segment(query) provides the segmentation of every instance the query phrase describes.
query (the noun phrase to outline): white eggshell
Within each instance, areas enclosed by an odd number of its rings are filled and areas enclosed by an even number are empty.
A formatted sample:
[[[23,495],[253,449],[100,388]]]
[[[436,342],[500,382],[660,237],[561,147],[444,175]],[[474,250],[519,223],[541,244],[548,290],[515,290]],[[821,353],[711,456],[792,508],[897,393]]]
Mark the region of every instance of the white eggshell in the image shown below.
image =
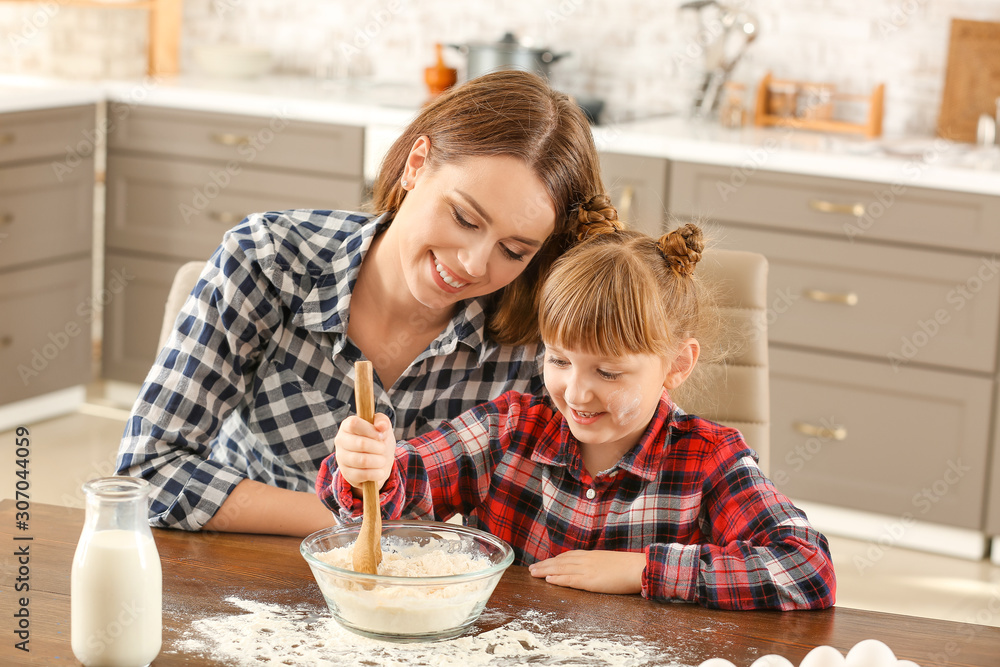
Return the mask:
[[[794,667],[793,663],[781,655],[773,654],[768,654],[759,658],[752,663],[750,667]]]
[[[867,639],[859,642],[852,647],[847,654],[844,667],[896,667],[898,661],[891,649],[884,643],[875,639]]]
[[[916,663],[909,660],[899,660],[895,663],[895,667],[921,667]]]
[[[804,657],[800,663],[799,667],[845,667],[845,660],[843,655],[836,649],[831,646],[826,645],[822,645],[814,648]]]
[[[711,658],[699,664],[699,667],[736,667],[733,663],[725,659],[721,658]]]

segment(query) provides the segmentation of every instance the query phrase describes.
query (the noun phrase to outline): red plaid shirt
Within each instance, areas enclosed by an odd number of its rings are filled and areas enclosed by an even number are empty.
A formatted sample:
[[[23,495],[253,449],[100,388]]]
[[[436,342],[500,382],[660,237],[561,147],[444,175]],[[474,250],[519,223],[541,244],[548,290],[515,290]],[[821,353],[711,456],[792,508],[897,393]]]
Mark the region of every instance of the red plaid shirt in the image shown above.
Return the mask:
[[[594,476],[584,468],[578,443],[561,415],[545,397],[508,392],[491,402],[476,407],[422,437],[399,443],[394,470],[381,491],[383,517],[444,520],[460,512],[470,525],[499,536],[513,547],[517,564],[526,565],[575,549],[645,552],[646,566],[642,576],[642,596],[657,600],[681,600],[724,609],[800,609],[829,607],[835,602],[835,576],[826,539],[809,524],[805,516],[764,476],[739,431],[679,411],[664,393],[654,417],[637,445],[610,469]],[[321,500],[348,520],[361,517],[362,504],[336,470],[335,455],[323,462],[315,486]]]

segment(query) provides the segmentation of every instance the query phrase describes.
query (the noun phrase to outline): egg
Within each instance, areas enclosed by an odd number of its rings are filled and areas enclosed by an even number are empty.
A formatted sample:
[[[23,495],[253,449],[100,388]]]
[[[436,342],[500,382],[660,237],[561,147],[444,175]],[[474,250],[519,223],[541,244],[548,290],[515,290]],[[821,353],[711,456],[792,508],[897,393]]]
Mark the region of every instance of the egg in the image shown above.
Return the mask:
[[[794,665],[787,659],[781,655],[773,654],[768,654],[759,658],[752,663],[750,667],[794,667]]]
[[[845,660],[843,655],[836,649],[831,646],[823,645],[813,648],[800,662],[799,667],[845,667]]]
[[[725,659],[715,657],[717,658],[711,658],[701,663],[698,667],[736,667],[733,663]]]
[[[844,667],[896,667],[897,660],[892,650],[884,643],[875,639],[867,639],[859,642],[852,647],[847,654]]]

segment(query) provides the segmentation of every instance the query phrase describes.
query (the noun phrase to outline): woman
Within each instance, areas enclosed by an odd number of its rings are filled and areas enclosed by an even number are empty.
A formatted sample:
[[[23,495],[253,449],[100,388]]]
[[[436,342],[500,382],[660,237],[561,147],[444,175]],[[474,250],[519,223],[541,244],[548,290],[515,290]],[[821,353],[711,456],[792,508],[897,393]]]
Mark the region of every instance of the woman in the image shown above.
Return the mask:
[[[304,210],[254,214],[226,234],[185,305],[134,406],[119,450],[118,473],[145,478],[154,486],[149,517],[154,526],[304,535],[334,522],[311,490],[320,464],[330,453],[339,423],[353,412],[353,363],[370,358],[376,371],[376,409],[389,415],[400,438],[411,438],[507,390],[535,391],[541,388],[536,310],[538,290],[553,261],[573,241],[580,204],[603,192],[597,154],[586,119],[574,104],[533,74],[506,70],[480,77],[439,97],[419,114],[386,155],[374,189],[374,214]]]

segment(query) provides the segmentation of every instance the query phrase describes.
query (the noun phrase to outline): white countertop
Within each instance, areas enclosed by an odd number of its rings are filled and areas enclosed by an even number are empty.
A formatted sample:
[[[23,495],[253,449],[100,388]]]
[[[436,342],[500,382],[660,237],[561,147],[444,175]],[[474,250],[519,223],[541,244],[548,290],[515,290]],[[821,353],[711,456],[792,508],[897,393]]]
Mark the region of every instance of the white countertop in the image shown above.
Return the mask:
[[[783,128],[745,128],[731,131],[716,124],[676,116],[594,127],[595,140],[600,150],[732,167],[734,183],[760,170],[785,172],[914,187],[934,188],[1000,196],[1000,147],[983,148],[926,137],[886,137],[873,141],[847,135],[826,134]],[[195,77],[79,83],[31,77],[0,76],[0,112],[97,102],[101,100],[260,116],[278,115],[288,119],[357,125],[366,127],[365,173],[371,179],[384,152],[425,100],[423,89],[408,84],[324,82],[308,79],[273,77],[248,80],[225,80]]]

